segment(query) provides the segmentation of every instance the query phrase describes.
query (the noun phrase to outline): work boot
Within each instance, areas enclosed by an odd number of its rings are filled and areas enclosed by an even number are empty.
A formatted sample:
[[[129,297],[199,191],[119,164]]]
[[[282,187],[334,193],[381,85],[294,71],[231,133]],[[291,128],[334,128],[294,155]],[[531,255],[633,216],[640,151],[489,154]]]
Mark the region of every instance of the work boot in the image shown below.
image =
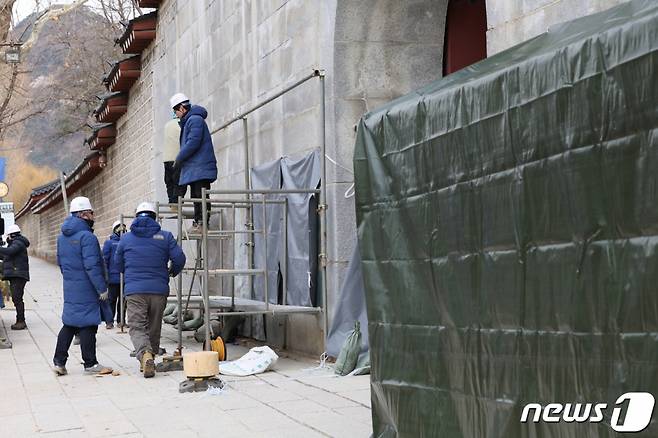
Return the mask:
[[[141,360],[141,369],[145,378],[152,378],[155,374],[155,365],[154,358],[152,353],[148,351],[143,353]]]
[[[27,329],[27,325],[26,325],[25,321],[17,321],[16,323],[11,325],[11,330],[23,330]]]
[[[67,369],[62,365],[54,365],[52,369],[57,376],[63,376],[67,374]]]
[[[84,369],[85,373],[90,374],[111,374],[113,371],[113,369],[109,367],[106,367],[102,365],[97,363],[97,364],[91,367],[85,367]]]
[[[114,326],[112,322],[108,322],[110,323],[106,323],[106,329],[110,330],[114,328]]]

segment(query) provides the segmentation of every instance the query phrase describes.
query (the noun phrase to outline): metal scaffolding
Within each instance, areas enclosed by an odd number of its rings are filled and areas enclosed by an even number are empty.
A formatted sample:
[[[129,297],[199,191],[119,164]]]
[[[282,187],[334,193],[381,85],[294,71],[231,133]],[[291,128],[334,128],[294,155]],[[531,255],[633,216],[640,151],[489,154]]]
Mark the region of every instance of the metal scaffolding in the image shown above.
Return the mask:
[[[205,334],[205,348],[210,350],[211,330],[210,318],[233,315],[322,314],[325,338],[328,326],[326,259],[327,249],[326,228],[326,131],[324,70],[315,69],[308,75],[228,121],[210,133],[214,134],[241,120],[244,134],[244,190],[202,190],[201,198],[189,198],[179,197],[177,204],[156,203],[158,220],[177,219],[177,238],[179,246],[186,240],[196,243],[196,255],[193,267],[186,266],[176,280],[176,296],[169,299],[178,305],[178,355],[182,350],[183,313],[190,305],[204,312]],[[247,116],[258,109],[314,78],[319,78],[321,98],[320,120],[321,132],[321,189],[297,190],[251,190],[250,171],[251,167],[249,149]],[[282,195],[311,194],[320,196],[317,211],[320,221],[320,236],[319,265],[322,303],[317,307],[287,305],[287,239],[288,203],[287,198],[279,199]],[[282,278],[283,304],[270,303],[270,285],[268,284],[267,257],[268,234],[266,205],[283,204],[283,255]],[[220,257],[223,257],[223,241],[234,239],[239,235],[247,235],[246,252],[246,269],[236,269],[235,258],[231,269],[224,269],[222,261],[218,269],[210,267],[208,261],[208,242],[214,240],[220,240]],[[210,277],[247,277],[247,287],[251,294],[254,289],[253,279],[257,276],[264,277],[264,301],[236,297],[234,284],[230,289],[230,295],[211,295],[209,284]],[[229,209],[233,212],[234,229],[209,230],[208,223],[210,210]],[[190,207],[196,203],[202,203],[203,226],[200,233],[187,233],[184,227],[184,219],[191,217]],[[185,306],[183,300],[183,276],[192,273],[193,277],[199,275],[200,296],[188,297]],[[259,234],[263,237],[263,246],[255,249],[263,252],[264,267],[257,269],[254,264],[254,237]],[[263,229],[254,229],[253,208],[257,205],[262,206]],[[244,210],[247,219],[244,230],[235,229],[237,210]],[[121,290],[121,327],[123,331],[123,280]],[[121,215],[122,222],[130,216]]]

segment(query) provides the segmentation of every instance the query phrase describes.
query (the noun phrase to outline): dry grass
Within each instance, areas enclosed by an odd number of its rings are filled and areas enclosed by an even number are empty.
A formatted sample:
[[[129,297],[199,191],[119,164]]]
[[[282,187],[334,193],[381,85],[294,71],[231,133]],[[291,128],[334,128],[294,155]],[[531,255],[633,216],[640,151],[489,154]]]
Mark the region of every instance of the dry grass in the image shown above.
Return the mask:
[[[45,166],[37,166],[32,163],[22,154],[15,153],[7,156],[6,171],[6,182],[9,187],[9,193],[6,200],[14,203],[14,208],[16,212],[26,203],[33,188],[42,185],[55,179],[58,175],[57,171]]]

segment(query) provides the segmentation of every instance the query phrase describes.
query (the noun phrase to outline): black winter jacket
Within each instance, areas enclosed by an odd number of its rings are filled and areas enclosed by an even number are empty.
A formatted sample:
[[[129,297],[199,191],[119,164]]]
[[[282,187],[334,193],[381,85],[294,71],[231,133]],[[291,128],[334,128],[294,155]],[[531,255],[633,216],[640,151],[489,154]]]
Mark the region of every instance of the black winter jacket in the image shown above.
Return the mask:
[[[22,278],[29,281],[29,264],[27,250],[30,244],[29,240],[25,237],[20,235],[10,241],[8,247],[0,247],[0,256],[3,260],[3,279]]]

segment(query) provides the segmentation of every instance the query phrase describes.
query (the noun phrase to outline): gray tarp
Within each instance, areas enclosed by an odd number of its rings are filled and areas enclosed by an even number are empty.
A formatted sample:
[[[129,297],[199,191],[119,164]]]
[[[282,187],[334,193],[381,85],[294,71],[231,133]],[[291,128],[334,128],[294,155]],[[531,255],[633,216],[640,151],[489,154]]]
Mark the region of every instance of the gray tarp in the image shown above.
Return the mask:
[[[316,235],[312,235],[311,231],[313,227],[312,221],[317,217],[317,213],[308,211],[314,195],[310,194],[287,194],[288,204],[288,284],[287,305],[313,306],[311,296],[316,294],[314,286],[317,266],[314,262],[317,258],[317,254],[311,254],[311,242],[317,239]],[[296,161],[286,157],[281,160],[282,188],[286,190],[303,189],[316,189],[320,182],[320,160],[319,151],[317,150]]]
[[[357,245],[355,248],[349,263],[347,273],[339,294],[336,300],[334,313],[328,335],[327,340],[327,352],[330,356],[337,357],[349,332],[354,329],[355,320],[359,320],[362,328],[361,341],[361,350],[362,354],[368,351],[369,346],[368,333],[368,324],[365,295],[361,266],[361,259]]]
[[[311,280],[316,276],[313,267],[317,254],[311,254],[312,244],[314,237],[312,220],[318,215],[308,213],[312,198],[312,194],[287,194],[288,204],[288,269],[287,282],[288,286],[287,305],[312,306],[311,292],[314,288]],[[319,151],[315,151],[296,161],[287,157],[252,168],[252,189],[316,189],[320,181],[320,170]],[[267,258],[269,299],[270,303],[279,303],[277,296],[279,273],[284,262],[282,244],[283,211],[281,206],[271,205],[266,208],[268,236]],[[255,241],[255,264],[258,269],[265,265],[262,236],[257,234]],[[264,282],[262,276],[257,276],[254,281],[254,295],[256,299],[264,300]],[[263,229],[262,207],[256,206],[254,210],[254,229]],[[271,195],[268,199],[281,199]]]
[[[268,233],[267,257],[262,248],[264,242],[261,234],[255,234],[254,261],[256,269],[262,269],[265,265],[267,259],[269,303],[277,303],[279,263],[281,250],[280,243],[282,239],[282,228],[283,206],[270,204],[265,207]],[[279,189],[281,185],[281,158],[251,169],[251,181],[253,189]],[[254,276],[254,298],[263,301],[265,296],[264,279],[262,275]],[[254,227],[258,231],[263,229],[263,207],[257,204],[253,209]],[[270,200],[280,199],[273,195],[266,198]],[[257,195],[253,199],[261,199]]]

